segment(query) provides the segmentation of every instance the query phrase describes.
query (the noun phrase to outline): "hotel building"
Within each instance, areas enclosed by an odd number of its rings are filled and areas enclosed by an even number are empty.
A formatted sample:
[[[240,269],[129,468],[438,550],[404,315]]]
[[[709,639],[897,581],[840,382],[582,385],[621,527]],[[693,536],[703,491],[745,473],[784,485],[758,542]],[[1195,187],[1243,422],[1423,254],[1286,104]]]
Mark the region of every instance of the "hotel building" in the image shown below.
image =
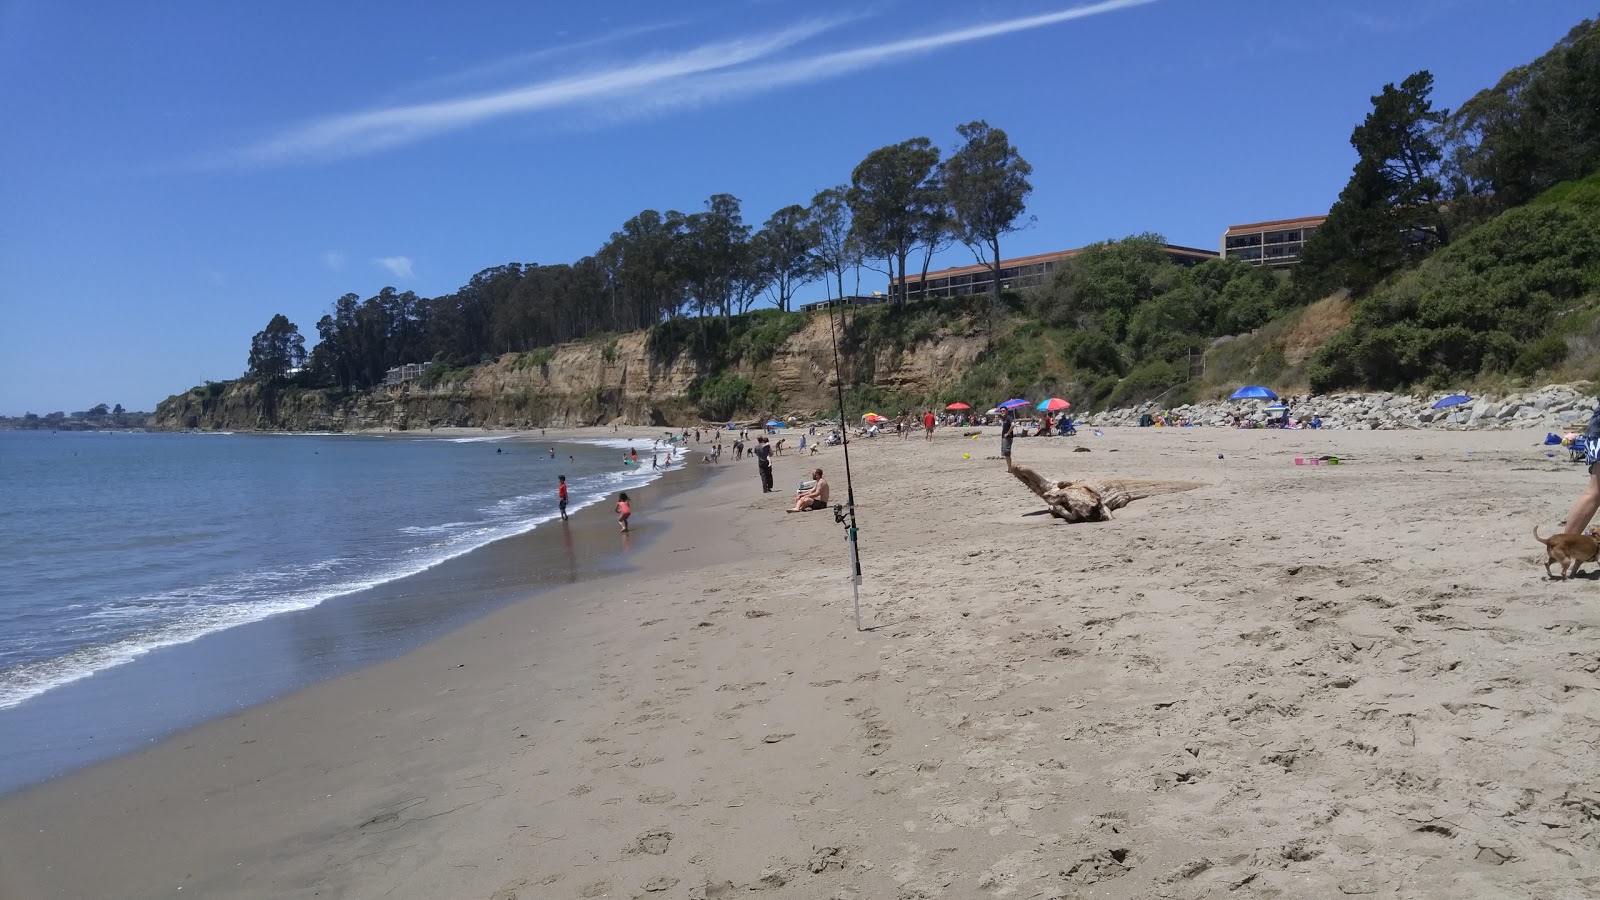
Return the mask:
[[[992,269],[986,265],[972,265],[930,271],[925,279],[919,274],[907,274],[907,301],[933,297],[965,296],[990,292],[992,283]],[[1000,274],[1002,290],[1011,290],[1044,285],[1062,262],[1082,252],[1084,248],[1021,257],[1002,261]],[[1210,251],[1165,244],[1166,254],[1175,264],[1191,267],[1207,260],[1218,258],[1218,254]],[[893,279],[888,292],[893,295],[901,279]]]
[[[1223,257],[1243,260],[1252,264],[1282,267],[1293,265],[1299,261],[1303,245],[1327,219],[1325,215],[1230,226],[1223,235],[1221,249]]]

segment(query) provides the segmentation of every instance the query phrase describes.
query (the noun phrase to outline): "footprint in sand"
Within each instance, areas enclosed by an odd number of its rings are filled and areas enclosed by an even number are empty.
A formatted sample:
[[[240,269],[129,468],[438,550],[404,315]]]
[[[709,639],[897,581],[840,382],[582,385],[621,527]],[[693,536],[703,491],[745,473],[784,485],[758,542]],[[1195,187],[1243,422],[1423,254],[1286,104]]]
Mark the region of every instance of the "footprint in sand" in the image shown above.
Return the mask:
[[[663,828],[658,828],[644,833],[637,837],[634,843],[625,850],[626,853],[633,854],[662,855],[666,853],[674,835],[671,831]]]

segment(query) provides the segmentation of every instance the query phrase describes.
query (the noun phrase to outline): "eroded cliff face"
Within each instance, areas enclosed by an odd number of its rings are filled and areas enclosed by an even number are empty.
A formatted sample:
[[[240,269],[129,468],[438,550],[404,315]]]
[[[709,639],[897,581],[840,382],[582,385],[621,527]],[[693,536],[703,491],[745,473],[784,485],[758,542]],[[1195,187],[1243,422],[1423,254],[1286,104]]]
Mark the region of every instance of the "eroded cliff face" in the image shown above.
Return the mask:
[[[702,421],[686,396],[693,381],[710,374],[686,354],[665,365],[650,358],[642,331],[618,336],[614,342],[579,341],[558,347],[545,365],[532,365],[524,354],[508,354],[494,363],[475,368],[465,380],[424,388],[417,382],[338,399],[326,391],[287,389],[274,393],[251,381],[216,384],[171,397],[158,406],[152,427],[169,429],[294,431],[411,430],[442,426],[512,428],[591,426],[616,422],[639,425],[677,425]],[[826,316],[813,316],[806,326],[782,345],[769,361],[739,364],[731,372],[783,397],[781,410],[750,410],[754,413],[806,412],[831,406],[834,393],[834,354]],[[958,380],[982,350],[985,341],[977,334],[941,334],[902,353],[884,351],[874,361],[875,382],[888,389],[912,394],[932,392]],[[845,360],[846,371],[861,360]]]

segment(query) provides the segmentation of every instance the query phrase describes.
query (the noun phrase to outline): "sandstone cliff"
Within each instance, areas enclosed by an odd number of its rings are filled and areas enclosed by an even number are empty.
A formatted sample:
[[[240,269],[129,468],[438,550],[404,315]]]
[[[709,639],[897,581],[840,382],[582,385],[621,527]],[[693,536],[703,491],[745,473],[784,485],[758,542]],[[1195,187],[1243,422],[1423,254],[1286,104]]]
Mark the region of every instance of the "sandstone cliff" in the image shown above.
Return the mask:
[[[425,387],[417,382],[340,398],[327,391],[286,389],[275,394],[249,381],[210,384],[167,399],[158,406],[153,426],[168,429],[299,431],[403,430],[443,426],[506,428],[565,427],[621,422],[648,425],[685,424],[701,419],[686,397],[694,380],[711,375],[685,353],[667,364],[651,358],[643,331],[604,341],[585,341],[560,345],[540,365],[527,354],[508,354],[493,363],[474,368],[461,380]],[[748,410],[749,414],[808,412],[835,406],[834,358],[827,317],[816,315],[763,362],[741,362],[731,373],[751,380],[768,397],[775,391],[782,399],[780,409]],[[975,333],[940,333],[902,353],[885,349],[870,363],[877,385],[908,394],[926,394],[957,382],[984,347],[984,339]]]

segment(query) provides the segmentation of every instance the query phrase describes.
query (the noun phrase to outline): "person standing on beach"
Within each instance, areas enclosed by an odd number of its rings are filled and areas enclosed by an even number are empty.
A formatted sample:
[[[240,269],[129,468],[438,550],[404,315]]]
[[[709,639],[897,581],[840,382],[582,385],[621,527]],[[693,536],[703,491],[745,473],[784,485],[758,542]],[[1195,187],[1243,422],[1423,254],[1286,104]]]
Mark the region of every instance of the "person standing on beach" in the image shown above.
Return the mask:
[[[558,502],[560,514],[562,521],[568,521],[567,507],[568,503],[568,489],[565,476],[564,474],[559,476],[558,493]]]
[[[1001,455],[1008,468],[1010,467],[1012,446],[1014,435],[1014,419],[1010,410],[1004,410],[1001,414]]]
[[[1584,431],[1586,470],[1590,478],[1584,491],[1574,502],[1568,512],[1564,528],[1566,534],[1581,534],[1585,531],[1600,507],[1600,472],[1596,472],[1600,464],[1600,407],[1596,407]]]
[[[923,422],[925,430],[925,441],[932,442],[935,428],[936,420],[934,413],[931,410],[926,412],[923,417]]]
[[[631,514],[631,507],[628,494],[624,492],[619,494],[618,501],[615,507],[615,510],[619,516],[619,529],[621,533],[629,533],[629,521]]]
[[[771,466],[771,447],[766,436],[760,436],[754,452],[757,462],[763,493],[774,491],[773,482],[773,474]]]

